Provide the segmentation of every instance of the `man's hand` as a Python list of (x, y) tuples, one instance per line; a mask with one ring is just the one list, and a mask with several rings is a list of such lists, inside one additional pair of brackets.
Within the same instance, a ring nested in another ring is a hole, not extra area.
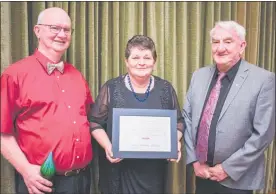
[(42, 177), (42, 176), (40, 173), (40, 169), (41, 167), (37, 165), (34, 165), (30, 164), (24, 173), (22, 173), (23, 178), (29, 193), (32, 194), (40, 194), (46, 192), (50, 193), (53, 190), (49, 187), (51, 187), (54, 185), (50, 181)]
[(204, 163), (205, 164), (201, 164), (201, 163), (197, 161), (198, 162), (193, 163), (193, 164), (195, 175), (204, 179), (206, 179), (210, 178), (209, 167), (208, 165)]
[(178, 158), (176, 159), (167, 159), (172, 162), (177, 162), (178, 163), (180, 161), (182, 153), (181, 152), (181, 141), (178, 141)]
[(214, 181), (218, 181), (218, 182), (222, 181), (228, 177), (228, 175), (224, 170), (221, 164), (218, 164), (213, 167), (210, 167), (209, 169), (210, 177), (211, 175), (210, 179)]
[(113, 158), (112, 146), (110, 143), (105, 149), (106, 154), (106, 158), (112, 163), (117, 163), (121, 161), (123, 159), (117, 158)]

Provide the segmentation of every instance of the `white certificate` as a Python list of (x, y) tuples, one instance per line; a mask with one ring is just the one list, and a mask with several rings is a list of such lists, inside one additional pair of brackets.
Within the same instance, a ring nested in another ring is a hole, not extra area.
[(176, 110), (162, 109), (139, 109), (117, 108), (113, 108), (112, 125), (112, 146), (113, 156), (116, 158), (130, 158), (153, 159), (160, 159), (177, 158), (177, 114)]
[(124, 151), (153, 152), (171, 152), (171, 118), (169, 117), (140, 116), (119, 116), (119, 127), (120, 131), (119, 138), (119, 151)]

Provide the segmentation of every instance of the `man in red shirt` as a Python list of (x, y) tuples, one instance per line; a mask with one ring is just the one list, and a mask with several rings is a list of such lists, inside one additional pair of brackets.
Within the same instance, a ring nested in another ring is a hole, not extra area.
[[(50, 8), (43, 11), (39, 14), (37, 25), (34, 26), (34, 31), (38, 39), (38, 47), (34, 54), (19, 61), (13, 64), (5, 70), (1, 76), (1, 152), (6, 159), (12, 164), (17, 171), (16, 188), (17, 193), (43, 193), (47, 192), (66, 193), (89, 193), (90, 187), (90, 172), (87, 166), (90, 162), (92, 158), (92, 149), (89, 128), (89, 123), (87, 119), (90, 106), (93, 102), (88, 85), (81, 73), (74, 67), (71, 64), (61, 61), (61, 57), (70, 45), (72, 32), (71, 21), (67, 13), (63, 10), (59, 8)], [(53, 159), (56, 169), (56, 174), (50, 181), (42, 177), (40, 170), (41, 166), (51, 151), (53, 154)]]

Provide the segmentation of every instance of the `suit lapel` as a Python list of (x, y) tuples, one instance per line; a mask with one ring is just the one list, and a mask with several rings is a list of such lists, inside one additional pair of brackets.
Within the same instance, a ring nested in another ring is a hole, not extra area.
[(249, 69), (246, 61), (242, 60), (241, 63), (240, 67), (238, 71), (231, 87), (224, 104), (219, 117), (218, 121), (218, 123), (228, 108), (231, 103), (234, 99), (238, 93), (238, 92), (246, 79), (248, 75)]

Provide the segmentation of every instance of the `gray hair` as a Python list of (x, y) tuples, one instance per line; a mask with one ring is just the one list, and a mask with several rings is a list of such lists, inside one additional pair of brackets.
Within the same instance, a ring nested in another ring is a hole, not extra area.
[(234, 21), (218, 21), (220, 22), (216, 22), (215, 26), (210, 32), (210, 36), (212, 40), (212, 37), (215, 31), (215, 28), (219, 26), (220, 27), (227, 30), (234, 30), (237, 34), (241, 40), (245, 41), (245, 37), (246, 33), (245, 28), (236, 22)]

